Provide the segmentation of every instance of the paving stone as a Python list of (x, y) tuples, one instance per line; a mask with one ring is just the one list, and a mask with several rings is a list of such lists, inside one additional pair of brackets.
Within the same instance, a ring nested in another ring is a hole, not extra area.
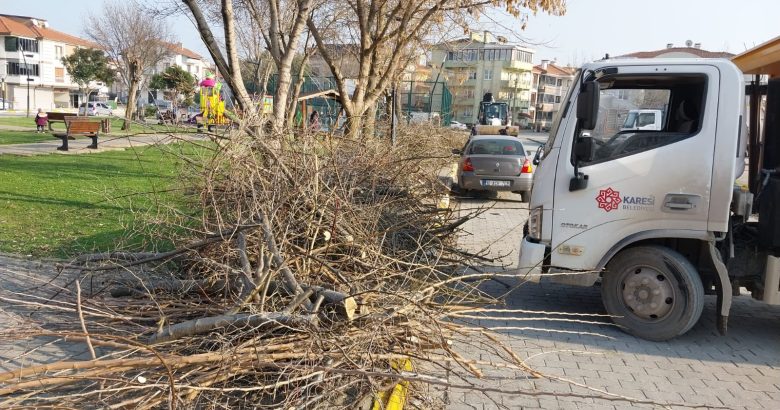
[[(546, 352), (529, 360), (529, 366), (596, 388), (625, 395), (644, 397), (654, 401), (753, 409), (780, 409), (780, 325), (780, 307), (763, 305), (747, 297), (734, 298), (728, 336), (717, 335), (714, 321), (717, 299), (707, 295), (701, 321), (686, 334), (668, 342), (656, 343), (642, 340), (608, 326), (536, 321), (518, 326), (536, 327), (545, 331), (507, 331), (503, 333), (507, 344), (523, 359)], [(518, 202), (517, 195), (501, 193), (498, 200), (467, 199), (459, 204), (472, 207), (495, 205), (500, 216), (486, 214), (482, 220), (466, 222), (464, 229), (475, 234), (461, 238), (463, 249), (474, 251), (490, 246), (489, 256), (498, 257), (512, 269), (516, 266), (522, 225), (528, 215), (527, 204)], [(598, 289), (544, 283), (521, 285), (506, 298), (506, 307), (534, 311), (605, 314)], [(647, 409), (655, 406), (628, 402), (547, 396), (537, 397), (491, 394), (495, 402), (480, 393), (448, 389), (449, 409), (481, 410), (498, 408), (521, 409)], [(524, 380), (525, 374), (519, 370), (486, 371), (489, 378), (476, 381), (482, 386), (511, 390), (530, 389), (532, 385), (558, 392), (595, 393), (566, 383), (537, 380)], [(84, 344), (56, 346), (24, 359), (27, 365), (56, 357), (85, 354)], [(487, 352), (494, 344), (471, 340), (467, 343), (457, 341), (454, 347), (466, 357), (493, 360), (497, 355)], [(14, 358), (35, 345), (11, 346), (0, 344), (0, 372), (12, 363)], [(0, 264), (0, 293), (9, 290), (3, 283), (13, 279), (12, 271), (20, 269)], [(507, 291), (503, 285), (491, 281), (483, 290), (493, 296)], [(599, 333), (610, 338), (548, 331), (550, 330)], [(13, 321), (0, 315), (0, 331)], [(603, 320), (597, 316), (586, 320)], [(525, 314), (511, 314), (521, 318)], [(0, 303), (0, 314), (5, 312)]]

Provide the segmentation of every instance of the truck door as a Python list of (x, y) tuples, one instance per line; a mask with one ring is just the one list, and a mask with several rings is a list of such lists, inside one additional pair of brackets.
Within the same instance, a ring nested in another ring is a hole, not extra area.
[[(671, 230), (675, 237), (698, 237), (706, 235), (717, 118), (719, 79), (718, 70), (712, 66), (669, 65), (665, 67), (622, 66), (617, 73), (605, 75), (598, 79), (600, 87), (600, 102), (596, 129), (589, 131), (596, 144), (595, 160), (581, 166), (580, 171), (589, 177), (586, 189), (570, 191), (569, 182), (574, 173), (572, 150), (574, 135), (583, 133), (570, 123), (559, 155), (553, 209), (551, 265), (570, 269), (591, 270), (602, 267), (603, 259), (618, 242), (653, 237), (662, 237)], [(642, 110), (667, 110), (666, 120), (658, 130), (620, 130), (617, 119), (630, 112)]]

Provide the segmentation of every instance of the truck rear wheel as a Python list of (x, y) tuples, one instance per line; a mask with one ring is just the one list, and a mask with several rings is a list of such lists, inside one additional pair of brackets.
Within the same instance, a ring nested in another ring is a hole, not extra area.
[(628, 333), (648, 340), (661, 341), (671, 339), (688, 331), (699, 319), (703, 310), (704, 292), (701, 280), (694, 266), (678, 252), (661, 246), (642, 246), (624, 250), (617, 254), (608, 264), (602, 282), (602, 299), (605, 307), (615, 323)]

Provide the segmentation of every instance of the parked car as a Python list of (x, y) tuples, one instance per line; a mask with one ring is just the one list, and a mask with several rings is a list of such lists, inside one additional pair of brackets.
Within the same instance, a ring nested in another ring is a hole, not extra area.
[(100, 102), (89, 102), (87, 103), (81, 103), (79, 107), (78, 115), (83, 116), (109, 116), (113, 115), (112, 110), (109, 106), (104, 103)]
[(455, 121), (451, 121), (450, 126), (450, 128), (460, 130), (464, 130), (464, 131), (468, 130), (468, 128), (465, 124)]
[(453, 150), (453, 153), (461, 155), (457, 172), (457, 184), (455, 189), (464, 195), (481, 192), (509, 191), (520, 194), (524, 202), (529, 201), (532, 185), (534, 168), (530, 156), (521, 143), (516, 137), (499, 135), (474, 135), (463, 150)]
[(5, 110), (7, 110), (11, 108), (11, 104), (8, 102), (7, 102), (2, 98), (0, 98), (0, 109)]

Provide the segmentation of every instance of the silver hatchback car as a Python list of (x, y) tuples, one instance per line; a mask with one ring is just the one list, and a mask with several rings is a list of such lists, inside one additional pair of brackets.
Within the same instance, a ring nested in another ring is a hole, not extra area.
[(534, 167), (521, 142), (516, 137), (500, 135), (478, 135), (472, 137), (462, 151), (456, 150), (452, 151), (461, 154), (457, 174), (457, 189), (464, 194), (476, 191), (510, 191), (521, 194), (523, 201), (527, 203), (532, 185)]

